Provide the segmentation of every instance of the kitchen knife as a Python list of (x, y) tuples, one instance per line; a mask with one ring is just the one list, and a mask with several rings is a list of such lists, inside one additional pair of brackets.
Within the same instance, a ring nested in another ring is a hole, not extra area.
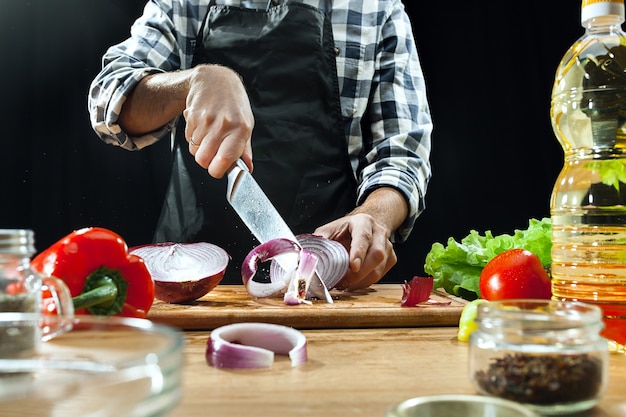
[[(228, 173), (227, 200), (260, 243), (264, 243), (277, 238), (285, 238), (297, 242), (296, 237), (251, 174), (243, 161), (240, 158)], [(316, 297), (324, 299), (332, 304), (332, 298), (316, 271), (309, 287), (309, 293)], [(275, 256), (274, 260), (286, 271), (296, 270), (299, 258), (298, 254), (288, 253)]]
[[(279, 238), (284, 238), (297, 241), (295, 236), (251, 174), (243, 161), (240, 158), (228, 173), (227, 199), (244, 223), (258, 240), (262, 243)], [(293, 270), (297, 264), (298, 254), (278, 255), (274, 258), (285, 271)]]

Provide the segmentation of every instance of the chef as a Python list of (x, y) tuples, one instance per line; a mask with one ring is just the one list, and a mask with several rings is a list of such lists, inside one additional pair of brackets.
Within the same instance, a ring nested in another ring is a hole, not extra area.
[(426, 190), (431, 174), (429, 159), (432, 126), (423, 77), (409, 20), (401, 0), (220, 1), (216, 0), (150, 0), (132, 27), (130, 38), (106, 50), (101, 71), (93, 80), (88, 97), (92, 126), (103, 142), (137, 151), (165, 138), (171, 139), (173, 156), (170, 183), (155, 233), (155, 241), (207, 241), (223, 247), (232, 257), (223, 283), (241, 283), (240, 267), (244, 256), (258, 243), (226, 201), (226, 173), (240, 157), (295, 234), (314, 233), (343, 243), (350, 255), (350, 269), (337, 288), (354, 291), (379, 281), (398, 262), (393, 243), (406, 240), (423, 208)]

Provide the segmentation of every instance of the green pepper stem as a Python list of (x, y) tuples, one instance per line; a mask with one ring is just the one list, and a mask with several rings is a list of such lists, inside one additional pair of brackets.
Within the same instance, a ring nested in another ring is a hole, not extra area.
[(99, 305), (103, 306), (111, 305), (117, 297), (118, 291), (118, 287), (112, 279), (108, 277), (102, 277), (95, 284), (95, 288), (84, 292), (73, 298), (74, 309), (76, 310), (83, 309)]
[(127, 296), (128, 283), (121, 274), (120, 270), (108, 268), (103, 265), (90, 274), (86, 279), (83, 291), (80, 295), (73, 297), (74, 310), (86, 309), (90, 313), (94, 315), (110, 316), (121, 313)]

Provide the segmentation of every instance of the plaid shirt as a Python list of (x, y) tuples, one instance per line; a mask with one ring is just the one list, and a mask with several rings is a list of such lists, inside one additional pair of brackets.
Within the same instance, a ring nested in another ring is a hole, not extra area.
[[(429, 160), (432, 123), (426, 95), (425, 85), (409, 20), (401, 0), (333, 0), (332, 25), (335, 44), (340, 53), (336, 58), (343, 120), (352, 168), (358, 184), (358, 205), (369, 192), (382, 186), (391, 186), (403, 193), (409, 204), (409, 215), (392, 240), (401, 241), (407, 238), (419, 213), (424, 209), (424, 198), (431, 171)], [(89, 107), (93, 129), (103, 141), (130, 150), (140, 149), (162, 138), (175, 124), (175, 119), (159, 130), (140, 137), (130, 137), (120, 127), (117, 120), (126, 96), (143, 77), (152, 73), (188, 69), (191, 65), (197, 35), (208, 8), (209, 0), (151, 0), (146, 4), (143, 15), (132, 26), (130, 39), (110, 48), (103, 57), (103, 68), (90, 86)], [(217, 0), (217, 4), (227, 4), (243, 7), (266, 8), (268, 1)], [(323, 10), (326, 0), (304, 0)]]

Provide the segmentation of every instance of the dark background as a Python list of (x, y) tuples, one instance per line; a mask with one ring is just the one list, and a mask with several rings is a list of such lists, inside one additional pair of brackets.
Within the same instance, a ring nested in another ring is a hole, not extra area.
[[(434, 175), (427, 195), (427, 209), (419, 219), (410, 241), (397, 250), (406, 261), (398, 273), (403, 280), (423, 273), (423, 261), (433, 242), (445, 243), (450, 236), (460, 240), (472, 229), (505, 234), (527, 226), (529, 218), (548, 217), (551, 188), (562, 165), (562, 152), (552, 132), (549, 117), (549, 100), (555, 68), (564, 52), (583, 32), (579, 19), (581, 2), (572, 0), (531, 0), (474, 6), (459, 0), (433, 2), (405, 0), (421, 57), (435, 128), (433, 135), (432, 162)], [(167, 157), (166, 141), (141, 152), (129, 152), (102, 143), (91, 130), (87, 110), (88, 85), (100, 69), (100, 58), (108, 46), (127, 38), (130, 25), (141, 12), (145, 0), (0, 0), (0, 121), (3, 134), (0, 169), (0, 228), (33, 228), (39, 251), (75, 229), (87, 226), (104, 226), (120, 233), (130, 246), (150, 242), (161, 204), (160, 190), (167, 172), (162, 163)]]

